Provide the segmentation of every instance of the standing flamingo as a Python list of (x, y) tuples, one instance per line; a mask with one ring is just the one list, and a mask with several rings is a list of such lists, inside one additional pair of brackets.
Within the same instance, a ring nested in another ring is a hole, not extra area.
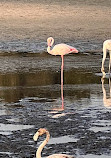
[(102, 66), (101, 71), (103, 74), (104, 77), (105, 75), (104, 66), (105, 58), (106, 60), (107, 51), (109, 51), (109, 57), (110, 55), (109, 64), (109, 74), (110, 74), (111, 60), (111, 39), (109, 40), (104, 41), (103, 46), (103, 53)]
[[(44, 147), (48, 142), (50, 138), (50, 136), (49, 131), (44, 128), (40, 128), (35, 134), (33, 137), (34, 141), (37, 141), (38, 137), (44, 135), (42, 134), (46, 134), (46, 138), (39, 147), (36, 153), (36, 158), (41, 158), (41, 153)], [(69, 155), (63, 154), (54, 154), (47, 157), (48, 158), (74, 158), (74, 157)]]
[(55, 40), (51, 37), (50, 36), (47, 40), (47, 46), (48, 44), (47, 51), (48, 53), (52, 55), (60, 55), (62, 59), (61, 72), (61, 92), (62, 104), (62, 108), (64, 106), (63, 103), (63, 73), (64, 61), (64, 57), (63, 59), (64, 55), (71, 53), (74, 53), (72, 52), (77, 53), (78, 53), (78, 50), (77, 49), (73, 47), (63, 43), (55, 45), (52, 50), (51, 47), (53, 45), (54, 41)]

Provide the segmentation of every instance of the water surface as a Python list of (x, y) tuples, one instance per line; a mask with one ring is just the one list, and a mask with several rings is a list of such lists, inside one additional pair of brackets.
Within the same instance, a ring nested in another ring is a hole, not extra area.
[[(36, 150), (45, 137), (43, 135), (36, 144), (33, 140), (33, 136), (38, 129), (42, 127), (47, 128), (50, 132), (51, 138), (47, 145), (42, 152), (42, 157), (45, 157), (54, 153), (64, 153), (72, 155), (78, 158), (82, 157), (83, 158), (107, 158), (111, 157), (111, 93), (111, 89), (109, 75), (104, 80), (100, 72), (102, 56), (102, 44), (105, 39), (111, 37), (110, 30), (111, 18), (110, 0), (105, 1), (95, 0), (67, 0), (62, 1), (38, 0), (30, 0), (11, 1), (1, 0), (0, 3), (0, 158), (34, 158)], [(55, 44), (64, 42), (75, 47), (79, 50), (79, 54), (71, 54), (64, 57), (64, 84), (63, 88), (64, 96), (64, 107), (62, 107), (60, 78), (61, 74), (61, 56), (52, 56), (46, 53), (47, 45), (46, 41), (49, 36), (53, 36), (55, 40)], [(108, 71), (108, 57), (105, 63), (105, 71)]]
[[(54, 153), (65, 153), (73, 155), (77, 157), (93, 157), (98, 158), (100, 155), (104, 157), (111, 157), (111, 122), (110, 124), (111, 112), (110, 105), (106, 106), (107, 98), (110, 99), (110, 80), (106, 77), (103, 81), (100, 74), (101, 60), (101, 55), (97, 54), (83, 54), (85, 55), (78, 54), (65, 56), (64, 60), (65, 64), (64, 69), (64, 110), (61, 111), (61, 94), (60, 75), (61, 59), (59, 56), (55, 57), (51, 56), (46, 53), (38, 54), (40, 55), (24, 54), (2, 56), (0, 58), (0, 103), (0, 127), (1, 125), (0, 134), (1, 140), (0, 144), (1, 148), (0, 156), (3, 157), (34, 157), (37, 148), (44, 138), (45, 137), (40, 138), (37, 145), (33, 142), (33, 135), (39, 128), (44, 127), (50, 130), (51, 138), (43, 152), (43, 157), (47, 156), (47, 153), (53, 154)], [(105, 98), (105, 93), (107, 97)], [(106, 62), (107, 65), (108, 60)]]

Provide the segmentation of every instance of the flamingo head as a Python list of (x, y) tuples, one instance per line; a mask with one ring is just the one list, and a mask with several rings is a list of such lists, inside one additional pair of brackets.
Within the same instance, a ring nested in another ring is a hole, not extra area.
[(71, 50), (75, 53), (78, 53), (78, 50), (75, 48), (74, 48)]
[(41, 136), (47, 132), (48, 131), (44, 128), (40, 128), (35, 134), (33, 137), (34, 141), (37, 141), (39, 136)]
[(51, 37), (50, 36), (47, 40), (47, 44), (50, 48), (53, 44), (54, 42), (54, 39)]
[(73, 48), (70, 49), (70, 52), (74, 53), (78, 53), (78, 50), (77, 49), (73, 47)]

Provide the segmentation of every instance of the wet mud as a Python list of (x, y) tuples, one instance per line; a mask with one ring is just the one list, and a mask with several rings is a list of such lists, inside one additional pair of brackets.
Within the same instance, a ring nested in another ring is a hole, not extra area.
[[(110, 26), (111, 22), (111, 1), (89, 0), (73, 0), (55, 1), (51, 0), (41, 1), (30, 0), (11, 1), (1, 0), (0, 3), (0, 158), (35, 158), (35, 154), (38, 147), (45, 138), (45, 136), (39, 138), (38, 142), (34, 142), (33, 136), (38, 129), (42, 127), (47, 128), (51, 135), (50, 140), (42, 153), (42, 158), (55, 153), (63, 153), (76, 156), (75, 158), (111, 158), (111, 83), (109, 74), (103, 79), (100, 71), (101, 67), (102, 53), (102, 45), (103, 41), (111, 37), (111, 30)], [(52, 36), (55, 40), (55, 44), (64, 42), (75, 47), (79, 50), (79, 54), (72, 54), (64, 56), (64, 83), (63, 87), (64, 101), (64, 107), (62, 106), (61, 93), (61, 56), (52, 56), (46, 53), (47, 45), (46, 41), (49, 36)], [(108, 55), (105, 64), (105, 71), (108, 72), (108, 65), (109, 59)]]
[[(66, 153), (74, 156), (78, 158), (81, 157), (96, 158), (101, 157), (106, 158), (111, 156), (111, 121), (110, 123), (111, 115), (111, 106), (107, 107), (104, 105), (102, 85), (103, 86), (108, 96), (110, 90), (108, 78), (105, 78), (103, 83), (102, 83), (100, 74), (101, 60), (102, 56), (95, 54), (77, 54), (65, 56), (64, 61), (64, 110), (61, 110), (61, 94), (60, 75), (61, 59), (58, 55), (57, 57), (48, 55), (46, 52), (38, 56), (29, 55), (29, 56), (21, 54), (8, 56), (1, 56), (0, 59), (0, 99), (1, 97), (0, 106), (0, 157), (10, 158), (34, 158), (36, 150), (45, 137), (46, 136), (41, 137), (37, 144), (33, 140), (33, 136), (39, 128), (44, 127), (50, 130), (51, 138), (47, 146), (42, 152), (42, 156), (45, 157), (54, 153)], [(107, 68), (108, 57), (106, 63), (106, 71), (108, 67)]]

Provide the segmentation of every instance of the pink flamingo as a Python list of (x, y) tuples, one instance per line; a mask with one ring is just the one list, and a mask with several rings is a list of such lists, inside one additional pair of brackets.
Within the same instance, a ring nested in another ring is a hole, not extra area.
[[(46, 138), (38, 148), (38, 150), (36, 152), (36, 158), (41, 158), (41, 153), (43, 149), (48, 142), (50, 138), (50, 134), (49, 131), (44, 128), (40, 128), (35, 134), (33, 137), (34, 141), (37, 141), (40, 135), (41, 136), (45, 134), (46, 134)], [(54, 154), (47, 157), (48, 158), (75, 158), (73, 156), (65, 154)]]
[(50, 36), (47, 40), (47, 46), (48, 44), (47, 51), (48, 53), (52, 55), (60, 55), (62, 59), (61, 72), (61, 93), (62, 103), (62, 107), (64, 107), (63, 99), (64, 101), (63, 96), (63, 74), (64, 60), (64, 55), (71, 53), (78, 53), (78, 50), (77, 49), (73, 47), (63, 43), (55, 45), (52, 50), (51, 47), (53, 45), (54, 41), (55, 40), (51, 37)]
[(109, 57), (110, 55), (109, 64), (109, 74), (110, 74), (111, 60), (111, 39), (109, 40), (104, 41), (103, 46), (103, 55), (102, 64), (101, 71), (103, 74), (104, 77), (106, 75), (104, 69), (104, 63), (106, 58), (107, 52), (108, 50), (109, 52)]

